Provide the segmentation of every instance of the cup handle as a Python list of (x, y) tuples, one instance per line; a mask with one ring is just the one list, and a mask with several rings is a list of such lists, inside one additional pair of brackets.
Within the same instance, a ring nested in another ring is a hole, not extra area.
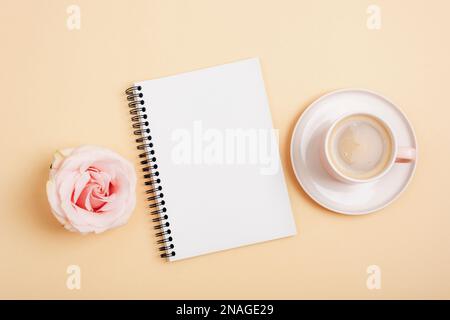
[(409, 163), (413, 162), (416, 158), (416, 149), (411, 147), (399, 147), (397, 151), (397, 154), (395, 162), (398, 163)]

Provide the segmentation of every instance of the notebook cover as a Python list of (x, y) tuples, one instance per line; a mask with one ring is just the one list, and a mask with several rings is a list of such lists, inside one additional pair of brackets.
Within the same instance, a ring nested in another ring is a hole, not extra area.
[[(169, 260), (173, 261), (218, 251), (294, 235), (296, 230), (279, 155), (276, 131), (272, 130), (272, 122), (267, 98), (264, 87), (259, 60), (255, 58), (162, 78), (134, 83), (141, 88), (144, 111), (141, 115), (145, 114), (154, 153), (154, 158), (163, 195), (165, 215), (168, 219), (163, 219), (161, 230), (170, 230), (171, 244), (173, 255), (169, 255)], [(162, 237), (169, 238), (167, 233)]]

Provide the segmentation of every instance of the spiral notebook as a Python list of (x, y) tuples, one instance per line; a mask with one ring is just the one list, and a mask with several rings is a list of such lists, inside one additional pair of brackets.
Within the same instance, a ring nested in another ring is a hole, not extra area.
[(282, 168), (280, 163), (276, 131), (272, 129), (272, 122), (258, 58), (254, 58), (168, 77), (134, 83), (126, 92), (142, 165), (149, 203), (149, 209), (153, 222), (161, 256), (172, 261), (284, 237), (295, 235), (296, 229), (290, 206)]

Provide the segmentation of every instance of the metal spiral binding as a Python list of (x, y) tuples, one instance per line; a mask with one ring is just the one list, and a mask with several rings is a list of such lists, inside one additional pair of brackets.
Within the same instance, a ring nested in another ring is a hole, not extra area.
[(136, 140), (138, 150), (143, 151), (139, 154), (139, 158), (145, 158), (140, 162), (143, 168), (145, 183), (149, 188), (146, 192), (149, 196), (146, 200), (152, 202), (147, 206), (151, 209), (150, 214), (156, 216), (151, 220), (158, 224), (153, 227), (158, 232), (154, 235), (160, 239), (156, 243), (160, 245), (159, 250), (163, 252), (160, 256), (164, 258), (175, 256), (174, 246), (170, 228), (169, 217), (167, 213), (166, 203), (162, 191), (161, 180), (159, 177), (158, 165), (156, 163), (157, 160), (153, 146), (152, 138), (150, 134), (149, 121), (146, 111), (146, 105), (141, 86), (134, 86), (129, 88), (125, 91), (130, 109), (131, 118), (134, 135), (140, 136)]

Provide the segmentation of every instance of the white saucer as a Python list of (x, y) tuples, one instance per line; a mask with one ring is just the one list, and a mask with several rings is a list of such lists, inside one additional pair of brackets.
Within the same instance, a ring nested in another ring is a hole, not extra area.
[(330, 177), (323, 167), (320, 161), (319, 150), (321, 143), (321, 136), (329, 125), (340, 116), (351, 112), (372, 113), (390, 124), (398, 140), (400, 146), (409, 146), (417, 148), (417, 143), (413, 129), (403, 112), (390, 101), (378, 94), (364, 89), (345, 89), (332, 92), (321, 97), (310, 105), (299, 118), (294, 129), (291, 142), (291, 162), (298, 181), (306, 193), (320, 205), (332, 211), (345, 214), (354, 215), (366, 214), (382, 209), (396, 199), (407, 186), (413, 176), (418, 160), (408, 164), (395, 164), (392, 168), (383, 178), (374, 182), (355, 185), (351, 185), (340, 182)]

